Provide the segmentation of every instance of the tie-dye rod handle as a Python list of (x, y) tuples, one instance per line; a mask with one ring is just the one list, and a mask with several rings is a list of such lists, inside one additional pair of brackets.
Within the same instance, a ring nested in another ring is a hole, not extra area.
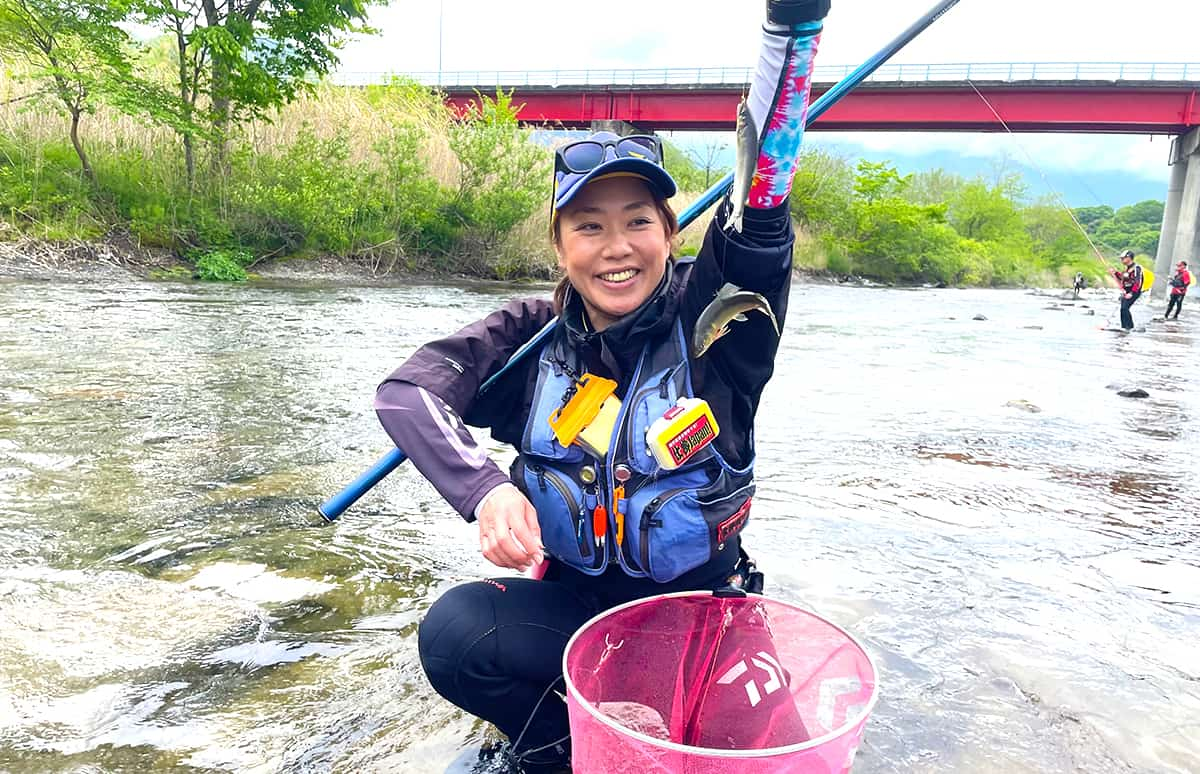
[[(883, 64), (953, 7), (960, 0), (942, 0), (878, 52), (826, 92), (809, 107), (805, 123), (806, 127), (810, 126), (825, 112), (879, 68)], [(685, 228), (722, 197), (733, 183), (734, 176), (731, 172), (711, 187), (679, 216), (680, 229)]]

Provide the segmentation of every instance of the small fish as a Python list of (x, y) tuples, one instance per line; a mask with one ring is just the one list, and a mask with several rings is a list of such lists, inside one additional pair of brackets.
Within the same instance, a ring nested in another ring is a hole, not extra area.
[(699, 358), (720, 338), (729, 332), (729, 323), (746, 321), (746, 312), (757, 311), (766, 315), (770, 320), (777, 336), (780, 334), (778, 322), (767, 300), (760, 294), (744, 290), (731, 283), (726, 283), (718, 292), (714, 300), (707, 305), (701, 313), (696, 323), (692, 339), (692, 358)]
[(725, 229), (732, 229), (741, 234), (743, 216), (757, 164), (759, 152), (758, 141), (758, 131), (747, 102), (743, 98), (738, 107), (736, 129), (736, 154), (733, 184), (731, 194), (732, 209)]

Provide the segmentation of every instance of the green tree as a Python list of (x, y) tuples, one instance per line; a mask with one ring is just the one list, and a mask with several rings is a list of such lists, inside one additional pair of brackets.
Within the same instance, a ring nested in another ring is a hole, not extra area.
[(855, 194), (866, 201), (875, 201), (887, 198), (901, 196), (911, 181), (911, 175), (902, 177), (890, 162), (871, 162), (864, 159), (858, 162), (853, 187)]
[(512, 104), (512, 94), (498, 91), (495, 97), (479, 95), (471, 112), (451, 125), (448, 138), (451, 148), (459, 162), (459, 180), (451, 199), (444, 207), (442, 214), (459, 228), (459, 235), (473, 244), (467, 248), (482, 256), (494, 250), (500, 238), (548, 201), (549, 155), (543, 147), (530, 142), (529, 130), (520, 126), (517, 117), (520, 106)]
[[(200, 95), (206, 96), (205, 117), (212, 131), (215, 165), (224, 166), (226, 142), (231, 126), (251, 118), (269, 119), (270, 111), (295, 99), (301, 92), (312, 90), (314, 81), (327, 74), (338, 63), (337, 52), (345, 35), (371, 31), (365, 24), (367, 6), (387, 2), (383, 0), (140, 0), (140, 18), (175, 39), (178, 95), (183, 114), (190, 120), (202, 106)], [(190, 177), (193, 137), (186, 129), (181, 134)]]
[(1025, 208), (1020, 214), (1024, 228), (1032, 243), (1034, 253), (1049, 266), (1055, 268), (1081, 258), (1086, 259), (1091, 253), (1091, 246), (1068, 212), (1053, 197), (1045, 197)]
[(959, 175), (947, 172), (939, 168), (915, 173), (906, 189), (905, 197), (914, 203), (925, 205), (946, 203), (952, 199), (966, 183), (965, 179)]
[(805, 147), (799, 156), (790, 197), (790, 208), (794, 217), (812, 233), (827, 236), (843, 234), (852, 227), (851, 203), (854, 197), (855, 173), (846, 157), (816, 147)]
[(1106, 205), (1100, 205), (1096, 206), (1084, 207), (1074, 209), (1074, 213), (1076, 218), (1085, 229), (1090, 233), (1095, 233), (1096, 228), (1099, 224), (1112, 218), (1114, 214), (1113, 208)]
[(97, 177), (80, 135), (81, 117), (95, 109), (98, 100), (106, 94), (119, 92), (132, 78), (132, 67), (127, 54), (128, 35), (116, 25), (125, 18), (128, 7), (116, 0), (0, 0), (0, 57), (25, 64), (24, 76), (38, 84), (36, 96), (47, 98), (68, 116), (70, 139), (86, 179), (94, 185)]
[(981, 178), (965, 183), (953, 192), (947, 201), (948, 207), (947, 214), (949, 223), (965, 238), (984, 241), (997, 241), (1021, 232), (1021, 216), (1016, 203), (1005, 191), (1001, 185), (989, 187)]

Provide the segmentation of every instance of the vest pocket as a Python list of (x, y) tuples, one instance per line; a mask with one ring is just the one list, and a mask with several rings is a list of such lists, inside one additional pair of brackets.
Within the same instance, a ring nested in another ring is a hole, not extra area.
[(639, 491), (631, 500), (631, 513), (640, 514), (636, 529), (629, 537), (636, 542), (632, 552), (647, 575), (657, 582), (666, 583), (707, 562), (726, 547), (727, 541), (741, 531), (749, 512), (748, 503), (755, 486), (750, 484), (712, 501), (705, 497), (711, 493), (711, 487), (680, 487), (663, 490)]
[(583, 493), (577, 484), (563, 474), (539, 463), (521, 463), (523, 488), (537, 513), (544, 547), (550, 555), (586, 573), (597, 574), (601, 571), (594, 568), (597, 558), (593, 546), (593, 532), (582, 512)]

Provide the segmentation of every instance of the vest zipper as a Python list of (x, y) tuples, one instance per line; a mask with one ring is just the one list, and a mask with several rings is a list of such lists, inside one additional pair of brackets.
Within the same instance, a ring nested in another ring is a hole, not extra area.
[[(608, 502), (607, 512), (609, 538), (606, 542), (609, 556), (615, 555), (619, 564), (626, 573), (634, 577), (638, 570), (629, 566), (624, 557), (625, 546), (614, 546), (616, 531), (614, 512), (617, 504), (613, 501), (614, 481), (611, 474), (611, 468), (604, 459), (601, 463), (604, 472), (602, 479), (605, 483), (604, 500)], [(626, 434), (625, 425), (631, 406), (636, 404), (638, 391), (634, 391), (634, 401), (622, 400), (609, 445), (609, 456), (614, 455), (620, 447), (619, 439)], [(639, 356), (635, 370), (629, 384), (631, 388), (635, 387), (638, 383), (650, 345), (646, 344)], [(634, 446), (632, 439), (627, 446)], [(627, 450), (631, 453), (636, 453), (635, 450)]]
[[(543, 465), (531, 465), (530, 469), (534, 471), (539, 482), (539, 486), (542, 491), (547, 491), (547, 482), (556, 489), (566, 504), (569, 512), (574, 520), (574, 530), (577, 536), (584, 522), (583, 505), (577, 501), (558, 475), (552, 471), (547, 471)], [(581, 554), (592, 555), (590, 540), (585, 539), (579, 542)], [(590, 536), (590, 530), (587, 530), (587, 535)]]

